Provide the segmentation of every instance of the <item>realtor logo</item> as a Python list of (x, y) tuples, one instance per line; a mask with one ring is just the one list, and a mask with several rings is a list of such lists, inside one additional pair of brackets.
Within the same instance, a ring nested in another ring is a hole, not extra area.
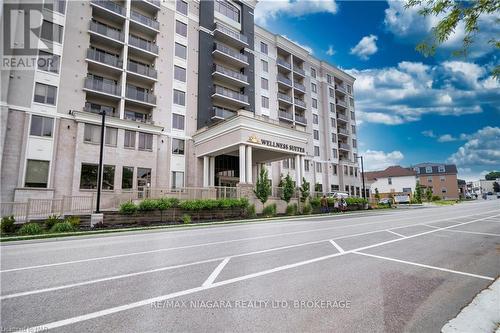
[(261, 140), (255, 135), (251, 135), (248, 140), (248, 142), (258, 144), (262, 143), (261, 142)]

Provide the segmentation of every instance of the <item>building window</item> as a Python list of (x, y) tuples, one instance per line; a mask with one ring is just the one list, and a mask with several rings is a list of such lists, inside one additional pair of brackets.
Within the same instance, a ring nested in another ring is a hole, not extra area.
[(183, 130), (184, 130), (184, 121), (185, 117), (182, 115), (173, 113), (172, 116), (172, 126), (174, 129)]
[(261, 63), (262, 71), (267, 73), (268, 71), (268, 62), (264, 60), (261, 60)]
[(354, 168), (354, 176), (357, 177), (358, 177), (358, 169), (356, 168)]
[(445, 172), (445, 166), (443, 165), (439, 165), (438, 168), (438, 172), (442, 173)]
[(310, 170), (310, 163), (309, 165), (310, 161), (308, 160), (304, 160), (304, 170), (305, 172), (309, 172)]
[(187, 37), (187, 24), (183, 23), (184, 22), (178, 21), (176, 19), (176, 33), (184, 37)]
[(188, 14), (188, 3), (184, 1), (180, 0), (177, 0), (176, 3), (176, 10), (180, 13), (186, 15)]
[(354, 169), (351, 165), (351, 167), (349, 167), (349, 175), (352, 176), (354, 175)]
[(316, 70), (313, 68), (311, 68), (311, 76), (312, 78), (316, 78)]
[(334, 92), (333, 88), (329, 88), (329, 97), (334, 98)]
[(37, 65), (37, 68), (40, 70), (49, 72), (54, 73), (59, 73), (60, 56), (59, 55), (55, 55), (45, 51), (39, 50)]
[(262, 108), (269, 109), (269, 98), (264, 96), (261, 96), (262, 106)]
[(187, 57), (187, 47), (181, 44), (177, 43), (175, 43), (175, 56), (180, 58), (182, 59), (186, 59)]
[(392, 185), (392, 178), (390, 177), (388, 177), (388, 185)]
[(136, 133), (135, 131), (125, 130), (124, 137), (124, 147), (126, 148), (130, 148), (135, 149), (136, 139)]
[(337, 165), (336, 164), (332, 164), (332, 173), (335, 175), (337, 175), (338, 171)]
[(329, 102), (330, 112), (334, 113), (335, 111), (335, 107), (334, 103), (330, 103)]
[(180, 155), (184, 155), (185, 145), (185, 141), (180, 139), (173, 138), (172, 141), (172, 154)]
[(172, 187), (173, 189), (178, 188), (183, 188), (184, 186), (184, 172), (174, 171), (172, 173)]
[(330, 118), (331, 122), (331, 127), (335, 128), (336, 126), (336, 119), (334, 118)]
[(314, 146), (314, 156), (320, 156), (320, 150), (319, 146)]
[(327, 80), (328, 84), (332, 84), (332, 76), (329, 74), (327, 74)]
[(186, 82), (186, 69), (179, 66), (174, 66), (174, 79), (182, 82)]
[(133, 187), (133, 179), (134, 167), (130, 167), (124, 166), (122, 169), (122, 183), (121, 188), (124, 189), (132, 189)]
[(105, 143), (106, 145), (116, 147), (117, 145), (117, 132), (118, 132), (117, 128), (106, 127), (105, 134)]
[(46, 40), (58, 43), (62, 43), (63, 33), (63, 27), (60, 25), (44, 20), (43, 21), (40, 36), (40, 38)]
[(426, 172), (427, 173), (432, 173), (432, 166), (428, 166), (425, 168)]
[(139, 141), (138, 148), (139, 150), (143, 150), (152, 151), (153, 139), (153, 134), (151, 134), (139, 132)]
[(350, 111), (351, 120), (355, 120), (355, 113), (352, 111)]
[(313, 114), (313, 124), (318, 124), (319, 122), (319, 118), (317, 114)]
[(185, 106), (186, 101), (185, 100), (185, 92), (178, 90), (174, 89), (174, 98), (173, 100), (174, 104), (178, 105)]
[(352, 86), (351, 85), (347, 85), (347, 90), (348, 94), (352, 94)]
[(91, 143), (99, 144), (100, 142), (100, 137), (101, 127), (97, 125), (88, 124), (84, 124), (84, 142)]
[(313, 136), (315, 140), (319, 140), (319, 131), (317, 130), (313, 130)]
[(332, 143), (336, 143), (337, 141), (337, 137), (335, 133), (330, 134), (332, 135)]
[(313, 97), (312, 102), (312, 107), (315, 109), (319, 108), (318, 107), (318, 103), (317, 99), (314, 99)]
[(403, 193), (411, 193), (412, 191), (412, 189), (410, 188), (404, 188), (402, 189)]
[(353, 98), (349, 98), (349, 103), (351, 108), (354, 108), (354, 99)]
[(267, 79), (265, 78), (261, 78), (261, 88), (265, 90), (268, 90), (269, 88), (269, 83)]
[(145, 186), (149, 187), (151, 182), (151, 169), (149, 168), (139, 168), (141, 167), (137, 168), (137, 176), (136, 174), (137, 181), (137, 185), (139, 192), (143, 190)]
[(46, 117), (33, 115), (32, 114), (31, 119), (30, 135), (37, 136), (48, 137), (52, 137), (53, 125), (53, 118)]
[(35, 85), (34, 102), (46, 104), (55, 105), (56, 101), (57, 87), (40, 83), (37, 82)]
[[(80, 185), (80, 189), (97, 189), (98, 169), (98, 164), (90, 164), (82, 163), (81, 170)], [(115, 167), (110, 165), (103, 165), (102, 190), (114, 190), (114, 181)]]
[(441, 193), (447, 193), (447, 190), (444, 186), (441, 190)]
[(440, 179), (441, 182), (444, 182), (445, 181), (445, 177), (443, 176), (441, 176)]
[(288, 169), (289, 167), (289, 159), (285, 159), (282, 161), (282, 165), (284, 169)]
[(420, 168), (418, 167), (414, 167), (414, 171), (418, 174), (420, 173)]
[(311, 83), (311, 90), (313, 93), (317, 93), (317, 85), (313, 83)]
[(35, 160), (28, 159), (27, 161), (25, 179), (25, 187), (47, 188), (48, 184), (49, 166), (49, 161)]
[(337, 149), (332, 149), (332, 154), (333, 158), (338, 158), (338, 154)]
[(353, 139), (352, 139), (352, 144), (353, 148), (357, 148), (357, 140)]
[(428, 177), (428, 183), (432, 183), (432, 177)]
[(316, 172), (321, 173), (322, 173), (322, 164), (320, 162), (316, 162)]
[(43, 7), (47, 9), (55, 11), (60, 13), (63, 14), (65, 13), (66, 1), (67, 0), (45, 0), (44, 3)]
[(260, 46), (261, 53), (268, 54), (268, 45), (266, 43), (262, 42), (261, 41)]
[(240, 12), (239, 8), (238, 8), (227, 1), (223, 0), (216, 0), (215, 3), (215, 10), (220, 13), (229, 18), (237, 22), (240, 22)]
[(293, 159), (290, 159), (290, 169), (293, 169), (294, 171), (295, 167), (295, 159), (291, 158)]

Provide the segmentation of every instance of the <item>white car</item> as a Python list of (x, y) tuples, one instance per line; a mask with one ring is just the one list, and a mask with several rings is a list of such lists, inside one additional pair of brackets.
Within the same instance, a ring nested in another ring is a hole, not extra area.
[(332, 198), (341, 199), (341, 198), (345, 199), (349, 197), (349, 194), (345, 192), (331, 192), (327, 194), (327, 197)]

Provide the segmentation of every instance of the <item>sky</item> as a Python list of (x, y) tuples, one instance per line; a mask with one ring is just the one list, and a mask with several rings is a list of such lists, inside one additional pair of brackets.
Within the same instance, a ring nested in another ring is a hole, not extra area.
[(500, 169), (500, 82), (491, 77), (491, 69), (499, 63), (500, 53), (487, 42), (500, 35), (500, 24), (495, 24), (495, 15), (483, 16), (479, 21), (480, 30), (466, 57), (455, 57), (452, 52), (460, 48), (464, 34), (464, 26), (460, 24), (447, 42), (432, 57), (425, 57), (415, 50), (415, 46), (427, 36), (438, 19), (434, 17), (423, 17), (418, 14), (418, 8), (405, 9), (403, 1), (273, 0), (260, 0), (255, 11), (255, 22), (276, 34), (281, 34), (308, 50), (316, 57), (329, 62), (356, 77), (354, 88), (355, 105), (358, 127), (359, 154), (364, 156), (366, 169), (379, 170), (391, 165), (409, 166), (422, 162), (450, 163), (458, 165), (459, 178), (470, 180), (482, 179), (487, 172)]

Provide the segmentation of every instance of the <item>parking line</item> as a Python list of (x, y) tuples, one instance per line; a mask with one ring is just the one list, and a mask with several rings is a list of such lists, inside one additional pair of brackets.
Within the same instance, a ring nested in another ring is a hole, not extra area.
[[(406, 237), (367, 246), (343, 252), (344, 253), (337, 253), (277, 267), (259, 272), (246, 275), (213, 283), (207, 286), (202, 286), (151, 298), (123, 305), (70, 318), (40, 325), (40, 326), (31, 327), (15, 333), (19, 333), (29, 331), (37, 331), (51, 329), (65, 326), (88, 320), (97, 318), (115, 313), (124, 311), (178, 297), (183, 296), (210, 289), (270, 274), (326, 260), (332, 258), (380, 246), (396, 242), (429, 234), (451, 228), (445, 227)], [(494, 279), (489, 277), (449, 270), (445, 270), (451, 272), (486, 279)], [(453, 226), (463, 225), (482, 221), (490, 217), (485, 217), (461, 223)], [(427, 268), (434, 268), (432, 265)]]
[(399, 237), (406, 238), (407, 236), (400, 234), (389, 229), (386, 229), (388, 230), (384, 230)]
[(206, 287), (212, 285), (215, 280), (221, 272), (225, 266), (226, 266), (230, 259), (230, 257), (226, 257), (214, 270), (207, 279), (202, 285), (202, 287)]
[(500, 237), (500, 234), (489, 233), (479, 232), (470, 231), (460, 230), (446, 229), (448, 230), (442, 230), (444, 231), (460, 233), (473, 234), (480, 235), (491, 236)]
[(406, 264), (420, 267), (432, 269), (446, 272), (451, 273), (467, 276), (483, 279), (491, 281), (495, 280), (494, 278), (486, 276), (469, 273), (460, 271), (453, 270), (439, 267), (423, 264), (407, 261), (398, 259), (371, 254), (360, 252), (354, 251), (353, 254), (355, 254), (376, 258)]
[(345, 252), (343, 248), (338, 245), (335, 241), (331, 239), (331, 240), (328, 241), (340, 252), (338, 253), (343, 253)]

